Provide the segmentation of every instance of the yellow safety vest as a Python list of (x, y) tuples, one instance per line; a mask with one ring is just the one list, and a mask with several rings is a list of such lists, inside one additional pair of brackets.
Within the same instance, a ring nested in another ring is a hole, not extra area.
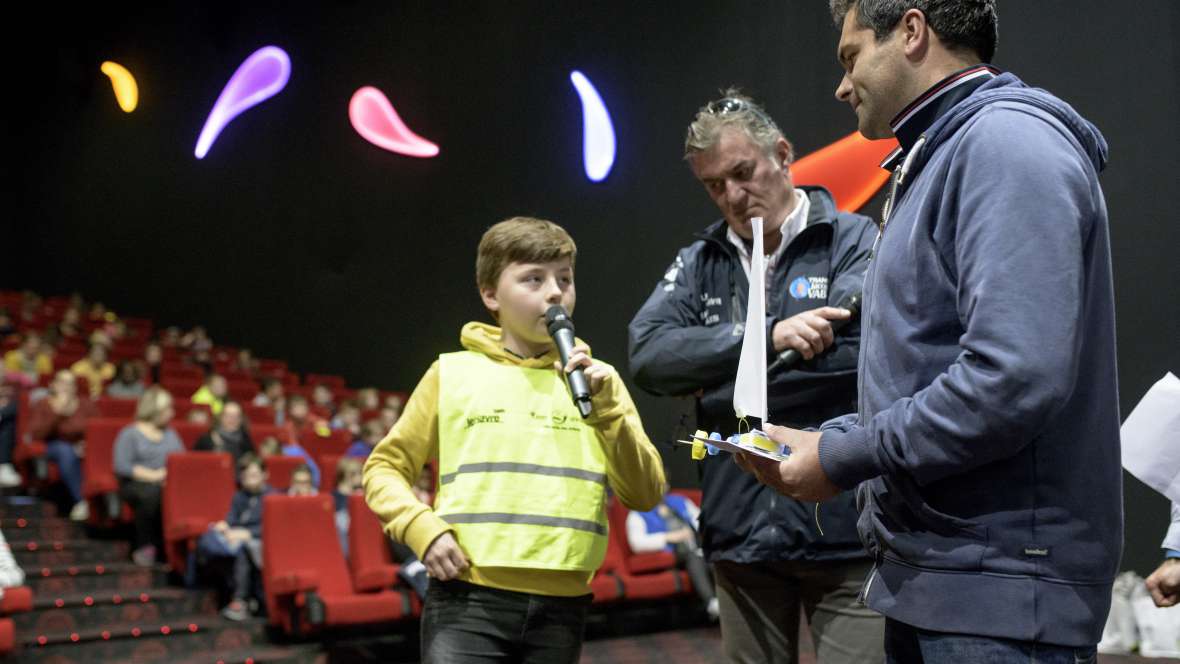
[(467, 351), (440, 355), (439, 368), (439, 487), (434, 511), (457, 531), (457, 539), (475, 566), (592, 571), (601, 565), (607, 546), (607, 521), (605, 511), (606, 459), (594, 430), (582, 421), (558, 372), (497, 363), (481, 353)]

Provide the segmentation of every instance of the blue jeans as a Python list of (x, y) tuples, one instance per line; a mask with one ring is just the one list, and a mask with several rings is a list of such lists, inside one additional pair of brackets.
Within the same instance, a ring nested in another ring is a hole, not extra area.
[(1072, 647), (973, 635), (941, 633), (921, 629), (887, 618), (885, 626), (886, 664), (958, 664), (968, 662), (975, 664), (1097, 664), (1096, 646)]
[(75, 503), (82, 501), (82, 491), (81, 487), (82, 481), (80, 460), (72, 443), (61, 440), (51, 440), (46, 443), (46, 458), (58, 466), (60, 476), (62, 481), (66, 486)]
[(467, 664), (501, 662), (548, 664), (577, 664), (580, 655), (586, 615), (592, 596), (570, 597), (552, 597), (489, 588), (458, 581), (441, 582), (431, 579), (426, 597), (420, 626), (421, 634), (422, 664)]

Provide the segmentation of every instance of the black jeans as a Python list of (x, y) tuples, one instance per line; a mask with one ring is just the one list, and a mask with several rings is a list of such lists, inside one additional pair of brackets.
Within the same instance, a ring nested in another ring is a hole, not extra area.
[(592, 596), (570, 597), (553, 597), (488, 588), (459, 581), (439, 582), (431, 579), (421, 619), (422, 664), (517, 663), (554, 664), (575, 663), (579, 660), (586, 616)]
[(120, 493), (120, 497), (132, 507), (134, 516), (134, 547), (137, 549), (149, 544), (161, 549), (163, 545), (161, 514), (161, 485), (122, 478)]

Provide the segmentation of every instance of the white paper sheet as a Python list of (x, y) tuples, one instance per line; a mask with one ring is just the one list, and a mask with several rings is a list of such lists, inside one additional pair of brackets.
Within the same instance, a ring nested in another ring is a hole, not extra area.
[(735, 385), (733, 402), (736, 416), (740, 418), (748, 416), (758, 417), (765, 423), (767, 408), (767, 377), (765, 303), (765, 257), (763, 245), (763, 218), (757, 217), (751, 219), (753, 238), (749, 276), (749, 290), (744, 335)]
[(1121, 426), (1122, 464), (1126, 470), (1145, 483), (1166, 496), (1174, 502), (1180, 502), (1180, 379), (1170, 372), (1151, 387)]

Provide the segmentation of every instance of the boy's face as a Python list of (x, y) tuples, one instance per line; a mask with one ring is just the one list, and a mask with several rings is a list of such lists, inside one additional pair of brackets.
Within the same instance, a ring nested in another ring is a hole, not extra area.
[(527, 263), (513, 262), (504, 268), (494, 289), (481, 289), (481, 296), (486, 307), (497, 315), (499, 324), (505, 333), (540, 349), (548, 348), (552, 343), (546, 327), (545, 313), (552, 305), (560, 304), (572, 315), (576, 300), (573, 270), (569, 257), (543, 263)]
[(311, 474), (305, 471), (294, 473), (291, 477), (288, 493), (290, 495), (303, 496), (314, 495)]
[(242, 489), (250, 493), (258, 493), (262, 488), (266, 479), (266, 473), (256, 464), (252, 463), (241, 471), (239, 477), (239, 481)]

